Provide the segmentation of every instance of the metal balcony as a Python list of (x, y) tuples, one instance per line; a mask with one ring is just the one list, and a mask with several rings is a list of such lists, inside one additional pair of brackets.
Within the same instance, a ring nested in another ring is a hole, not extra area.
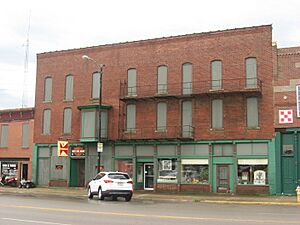
[(158, 139), (164, 140), (185, 139), (194, 139), (194, 128), (191, 126), (187, 125), (185, 126), (177, 126), (155, 127), (147, 127), (132, 129), (128, 129), (121, 132), (120, 135), (119, 139), (124, 140), (160, 140)]
[(254, 78), (249, 79), (244, 78), (240, 79), (232, 79), (212, 80), (192, 82), (180, 83), (176, 83), (153, 85), (148, 85), (140, 86), (128, 87), (126, 83), (121, 83), (120, 88), (120, 100), (126, 101), (127, 100), (136, 100), (164, 98), (182, 98), (194, 96), (223, 94), (227, 95), (234, 94), (244, 94), (248, 93), (250, 94), (261, 95), (262, 89), (262, 81), (258, 79)]

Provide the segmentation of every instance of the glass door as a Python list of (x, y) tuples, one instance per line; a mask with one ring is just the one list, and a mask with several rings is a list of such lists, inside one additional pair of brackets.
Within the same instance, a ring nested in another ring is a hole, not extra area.
[(220, 192), (225, 193), (230, 192), (230, 187), (229, 170), (229, 165), (217, 165), (217, 192)]
[(145, 163), (144, 166), (144, 189), (147, 190), (153, 190), (154, 186), (154, 167), (153, 163)]

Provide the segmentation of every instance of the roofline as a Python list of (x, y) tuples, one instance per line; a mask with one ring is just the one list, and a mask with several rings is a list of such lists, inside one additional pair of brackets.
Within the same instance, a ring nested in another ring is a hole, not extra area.
[(34, 111), (35, 108), (34, 107), (31, 107), (27, 108), (21, 108), (7, 109), (0, 110), (0, 113), (16, 112), (29, 111)]
[(90, 49), (108, 47), (120, 46), (133, 44), (137, 44), (150, 42), (165, 41), (165, 40), (178, 39), (189, 37), (203, 36), (207, 36), (214, 35), (222, 33), (227, 33), (239, 31), (253, 30), (261, 28), (271, 28), (272, 30), (272, 24), (266, 24), (268, 25), (263, 25), (246, 27), (229, 29), (212, 31), (198, 33), (194, 33), (181, 35), (172, 36), (155, 38), (146, 39), (134, 41), (123, 42), (106, 44), (94, 46), (80, 48), (76, 48), (63, 50), (52, 51), (40, 53), (37, 53), (37, 56), (54, 53), (65, 53), (73, 51), (90, 50)]

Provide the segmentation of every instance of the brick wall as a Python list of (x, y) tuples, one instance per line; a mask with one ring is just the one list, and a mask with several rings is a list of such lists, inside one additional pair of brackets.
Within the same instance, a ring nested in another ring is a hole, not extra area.
[[(99, 46), (95, 47), (54, 52), (38, 54), (37, 61), (36, 102), (36, 110), (34, 138), (36, 143), (55, 143), (62, 135), (63, 111), (65, 107), (71, 107), (73, 112), (72, 121), (72, 138), (78, 139), (80, 135), (80, 112), (77, 108), (78, 105), (86, 105), (94, 103), (90, 97), (91, 90), (92, 74), (96, 69), (94, 63), (82, 61), (81, 55), (87, 54), (98, 62), (106, 65), (103, 74), (103, 104), (111, 104), (112, 108), (109, 113), (109, 139), (118, 139), (118, 131), (123, 128), (119, 115), (120, 81), (127, 80), (127, 69), (132, 68), (137, 68), (137, 85), (156, 85), (157, 69), (159, 65), (168, 65), (168, 83), (181, 83), (182, 64), (188, 62), (193, 63), (193, 82), (210, 80), (210, 62), (217, 59), (223, 62), (223, 79), (245, 78), (245, 57), (257, 57), (258, 77), (263, 82), (262, 95), (259, 99), (259, 113), (260, 129), (255, 130), (246, 128), (245, 96), (240, 95), (224, 97), (224, 130), (215, 131), (210, 129), (211, 125), (210, 97), (206, 96), (193, 100), (193, 126), (195, 127), (196, 139), (232, 139), (273, 138), (272, 72), (272, 30), (271, 26), (254, 27), (181, 36)], [(156, 104), (153, 100), (137, 104), (137, 128), (141, 126), (152, 125), (156, 123)], [(181, 123), (179, 100), (170, 100), (168, 106), (168, 126), (174, 126)], [(65, 75), (74, 74), (74, 101), (69, 102), (63, 101), (64, 95)], [(52, 109), (51, 135), (41, 135), (43, 110), (48, 108)], [(48, 76), (53, 76), (53, 94), (51, 103), (43, 103), (44, 79)]]
[(239, 194), (267, 194), (271, 193), (269, 191), (269, 187), (267, 186), (257, 186), (249, 185), (251, 186), (243, 185), (237, 185), (236, 188), (236, 193)]

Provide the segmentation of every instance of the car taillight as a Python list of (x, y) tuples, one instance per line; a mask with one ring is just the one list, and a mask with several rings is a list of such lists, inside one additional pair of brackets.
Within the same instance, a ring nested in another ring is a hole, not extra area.
[(133, 184), (133, 181), (128, 181), (127, 183)]
[(113, 183), (113, 181), (111, 180), (104, 180), (105, 183)]

